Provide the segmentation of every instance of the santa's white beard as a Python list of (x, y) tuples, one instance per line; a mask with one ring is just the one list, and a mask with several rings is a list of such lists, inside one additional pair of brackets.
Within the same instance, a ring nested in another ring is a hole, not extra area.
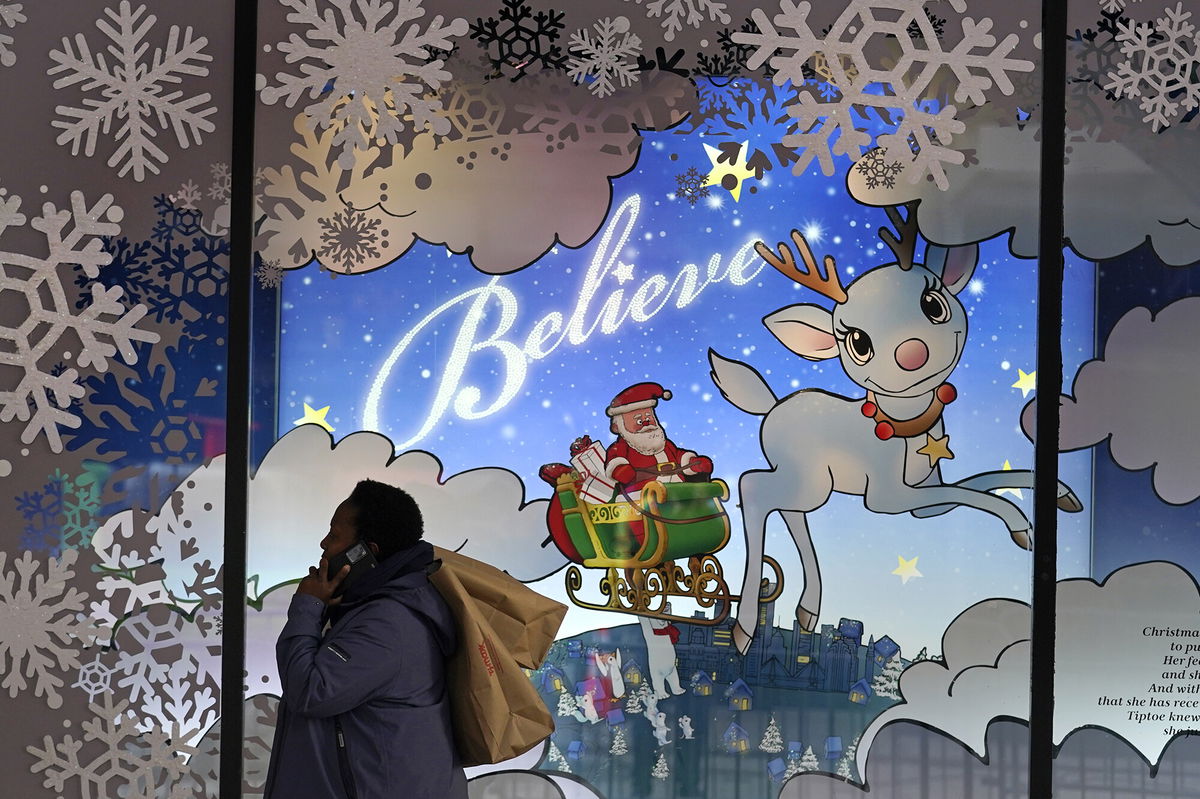
[(665, 450), (665, 431), (660, 427), (635, 432), (629, 431), (624, 425), (623, 421), (618, 420), (617, 425), (620, 436), (638, 453), (644, 455), (655, 455)]

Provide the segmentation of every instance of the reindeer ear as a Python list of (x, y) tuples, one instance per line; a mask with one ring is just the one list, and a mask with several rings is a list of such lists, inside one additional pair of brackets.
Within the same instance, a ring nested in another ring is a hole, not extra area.
[(979, 253), (978, 244), (972, 244), (947, 248), (939, 245), (930, 245), (926, 248), (924, 267), (939, 276), (944, 284), (952, 293), (957, 294), (969, 283), (978, 262)]
[(791, 351), (809, 360), (824, 360), (838, 356), (837, 342), (832, 331), (832, 314), (820, 306), (809, 304), (797, 304), (780, 309), (764, 318), (763, 322), (774, 336)]

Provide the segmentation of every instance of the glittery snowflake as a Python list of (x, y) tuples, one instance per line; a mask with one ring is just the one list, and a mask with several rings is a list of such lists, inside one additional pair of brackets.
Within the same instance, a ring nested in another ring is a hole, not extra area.
[(80, 615), (88, 594), (68, 585), (74, 577), (73, 567), (79, 553), (75, 550), (65, 550), (59, 558), (48, 558), (42, 574), (42, 563), (26, 552), (11, 564), (15, 572), (6, 570), (9, 553), (0, 551), (0, 662), (5, 665), (5, 675), (0, 685), (11, 697), (28, 688), (27, 678), (34, 678), (34, 696), (44, 697), (49, 708), (59, 708), (63, 702), (59, 690), (64, 684), (60, 671), (79, 668), (79, 649), (93, 642), (95, 625)]
[(535, 64), (547, 69), (566, 69), (568, 58), (557, 41), (564, 26), (562, 21), (564, 13), (550, 9), (534, 13), (525, 0), (503, 0), (497, 17), (479, 18), (469, 26), (470, 37), (483, 48), (497, 73), (509, 70), (515, 73), (512, 77), (514, 81), (522, 78), (528, 67)]
[(675, 176), (677, 185), (676, 196), (686, 199), (690, 205), (695, 205), (701, 198), (709, 196), (709, 188), (705, 183), (707, 175), (694, 167), (690, 167), (684, 172)]
[(334, 145), (340, 149), (339, 162), (347, 169), (354, 163), (354, 151), (364, 149), (374, 142), (397, 144), (409, 118), (416, 128), (445, 134), (450, 125), (441, 114), (436, 92), (451, 76), (441, 58), (430, 59), (431, 48), (449, 50), (454, 46), (451, 38), (467, 33), (467, 20), (457, 17), (445, 25), (442, 15), (435, 15), (423, 30), (417, 21), (427, 13), (420, 0), (278, 0), (288, 10), (287, 22), (304, 28), (303, 35), (294, 33), (276, 47), (290, 65), (298, 64), (297, 74), (277, 72), (275, 85), (269, 85), (265, 76), (259, 76), (260, 96), (267, 105), (282, 101), (287, 108), (295, 107), (304, 95), (313, 100), (302, 108), (313, 126), (337, 130)]
[(639, 5), (645, 5), (648, 18), (662, 18), (661, 26), (664, 30), (663, 37), (667, 42), (673, 41), (677, 33), (681, 31), (685, 24), (692, 28), (699, 28), (706, 20), (723, 24), (729, 24), (731, 18), (725, 11), (728, 3), (715, 0), (631, 0)]
[(284, 271), (278, 259), (274, 259), (267, 261), (262, 261), (255, 270), (255, 275), (260, 287), (264, 289), (272, 289), (280, 287), (282, 284)]
[[(212, 56), (204, 52), (206, 37), (196, 36), (190, 26), (181, 32), (179, 26), (171, 26), (165, 45), (154, 47), (152, 61), (141, 61), (152, 45), (146, 38), (158, 19), (142, 5), (133, 10), (128, 0), (122, 0), (117, 10), (107, 9), (95, 25), (109, 42), (95, 54), (84, 34), (62, 39), (62, 48), (49, 51), (55, 65), (47, 73), (58, 78), (52, 84), (56, 90), (78, 85), (86, 95), (81, 106), (57, 105), (55, 111), (61, 118), (51, 124), (62, 131), (56, 141), (60, 144), (69, 144), (73, 155), (93, 156), (98, 138), (114, 129), (119, 144), (107, 162), (110, 167), (118, 167), (121, 178), (132, 172), (135, 181), (144, 181), (147, 172), (157, 174), (169, 157), (154, 139), (162, 132), (173, 132), (181, 149), (201, 142), (203, 133), (212, 133), (216, 127), (209, 118), (217, 112), (208, 92), (186, 97), (183, 90), (166, 91), (167, 86), (181, 83), (189, 77), (207, 77)], [(105, 56), (106, 52), (114, 58), (111, 64)]]
[(55, 453), (63, 450), (60, 427), (77, 428), (81, 420), (72, 410), (72, 401), (84, 395), (77, 368), (56, 369), (49, 358), (71, 357), (76, 367), (105, 372), (118, 349), (127, 362), (136, 362), (135, 342), (157, 342), (158, 334), (135, 327), (146, 313), (144, 306), (126, 307), (121, 301), (123, 291), (118, 287), (106, 288), (97, 281), (90, 284), (90, 302), (77, 312), (71, 306), (64, 286), (66, 266), (80, 267), (87, 278), (96, 278), (113, 257), (103, 249), (101, 237), (116, 235), (123, 213), (106, 194), (89, 208), (81, 192), (71, 194), (71, 209), (58, 210), (51, 202), (43, 203), (41, 215), (29, 220), (29, 227), (40, 234), (46, 245), (45, 253), (4, 251), (2, 241), (5, 230), (24, 228), (28, 220), (20, 211), (21, 199), (0, 189), (0, 290), (25, 296), (14, 324), (0, 328), (0, 362), (9, 376), (0, 383), (0, 422), (27, 421), (20, 439), (29, 444), (41, 433)]
[(614, 81), (625, 88), (638, 80), (639, 75), (636, 65), (636, 58), (641, 51), (641, 38), (631, 32), (628, 18), (620, 16), (614, 18), (603, 18), (593, 24), (596, 34), (594, 40), (588, 30), (582, 29), (571, 35), (569, 47), (568, 75), (578, 82), (587, 82), (593, 94), (599, 97), (606, 97), (615, 91)]
[[(805, 92), (788, 112), (799, 121), (799, 130), (782, 140), (785, 145), (801, 149), (793, 171), (801, 175), (815, 157), (827, 176), (834, 173), (833, 156), (844, 155), (856, 159), (873, 143), (871, 134), (855, 125), (854, 114), (864, 108), (876, 108), (880, 114), (898, 117), (893, 131), (876, 136), (876, 144), (893, 153), (910, 152), (908, 179), (914, 182), (929, 174), (941, 189), (949, 188), (943, 164), (962, 164), (964, 155), (950, 147), (954, 135), (966, 129), (952, 104), (933, 109), (928, 103), (930, 88), (944, 71), (953, 76), (955, 101), (984, 105), (992, 88), (1008, 96), (1015, 90), (1008, 73), (1033, 71), (1034, 63), (1011, 56), (1020, 39), (1015, 33), (997, 43), (990, 18), (957, 17), (961, 38), (947, 46), (925, 12), (925, 0), (852, 0), (825, 34), (816, 34), (809, 25), (810, 3), (779, 0), (780, 13), (771, 18), (759, 8), (751, 16), (761, 32), (734, 32), (733, 41), (759, 47), (747, 64), (752, 69), (768, 61), (778, 72), (774, 81), (799, 85), (805, 81), (805, 68), (819, 53), (839, 94), (827, 103)], [(894, 39), (901, 53), (885, 62), (866, 52), (868, 43), (879, 36)], [(951, 0), (950, 6), (961, 15), (965, 10), (965, 0)]]
[(122, 796), (126, 799), (181, 799), (186, 795), (178, 785), (187, 773), (187, 758), (198, 751), (186, 744), (179, 728), (142, 727), (127, 713), (128, 702), (123, 700), (114, 704), (112, 693), (103, 693), (100, 702), (88, 705), (93, 717), (81, 723), (82, 738), (67, 734), (58, 743), (48, 735), (43, 737), (42, 747), (27, 746), (26, 750), (37, 759), (30, 769), (35, 773), (44, 773), (44, 785), (62, 796), (70, 783), (79, 783), (71, 794), (85, 799)]
[(855, 164), (854, 169), (865, 178), (865, 184), (868, 189), (873, 189), (881, 187), (890, 189), (895, 187), (896, 177), (903, 172), (903, 164), (899, 161), (889, 161), (886, 157), (886, 151), (881, 148), (874, 148), (863, 155)]
[(1191, 20), (1192, 15), (1180, 1), (1174, 9), (1167, 8), (1154, 24), (1136, 24), (1126, 20), (1118, 21), (1119, 32), (1117, 39), (1126, 60), (1108, 74), (1108, 82), (1103, 86), (1117, 97), (1142, 98), (1139, 106), (1145, 113), (1143, 121), (1149, 123), (1155, 132), (1170, 125), (1182, 109), (1191, 111), (1200, 104), (1200, 36)]
[(318, 252), (322, 265), (332, 270), (339, 269), (348, 273), (359, 263), (369, 258), (378, 258), (380, 253), (377, 247), (378, 229), (383, 222), (377, 218), (369, 218), (365, 213), (345, 208), (331, 217), (318, 219), (322, 230), (321, 237), (322, 247)]
[[(0, 24), (10, 29), (14, 28), (19, 24), (25, 22), (26, 18), (22, 11), (23, 7), (22, 3), (0, 3)], [(12, 66), (16, 61), (16, 53), (10, 48), (14, 41), (12, 34), (0, 33), (0, 66), (7, 67)]]

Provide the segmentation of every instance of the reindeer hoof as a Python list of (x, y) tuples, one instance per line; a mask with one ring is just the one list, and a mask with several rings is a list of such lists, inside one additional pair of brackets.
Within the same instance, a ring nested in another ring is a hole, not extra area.
[(810, 611), (800, 606), (797, 606), (796, 613), (796, 621), (803, 632), (812, 632), (816, 630), (817, 614)]
[(1023, 530), (1018, 530), (1010, 531), (1010, 536), (1015, 544), (1025, 550), (1032, 550), (1033, 548), (1030, 536), (1030, 530), (1027, 529)]
[(753, 637), (745, 632), (741, 627), (740, 624), (735, 622), (732, 631), (732, 640), (734, 645), (742, 655), (747, 654)]
[(1072, 513), (1080, 512), (1085, 508), (1074, 492), (1065, 486), (1061, 486), (1062, 493), (1058, 495), (1056, 500), (1057, 508), (1065, 512)]

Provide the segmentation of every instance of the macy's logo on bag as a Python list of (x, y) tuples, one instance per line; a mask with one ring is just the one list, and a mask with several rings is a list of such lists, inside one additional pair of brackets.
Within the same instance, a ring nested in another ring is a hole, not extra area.
[(504, 671), (496, 656), (494, 646), (490, 637), (485, 637), (483, 641), (477, 645), (479, 655), (484, 666), (487, 670), (488, 675), (492, 676), (498, 672)]

